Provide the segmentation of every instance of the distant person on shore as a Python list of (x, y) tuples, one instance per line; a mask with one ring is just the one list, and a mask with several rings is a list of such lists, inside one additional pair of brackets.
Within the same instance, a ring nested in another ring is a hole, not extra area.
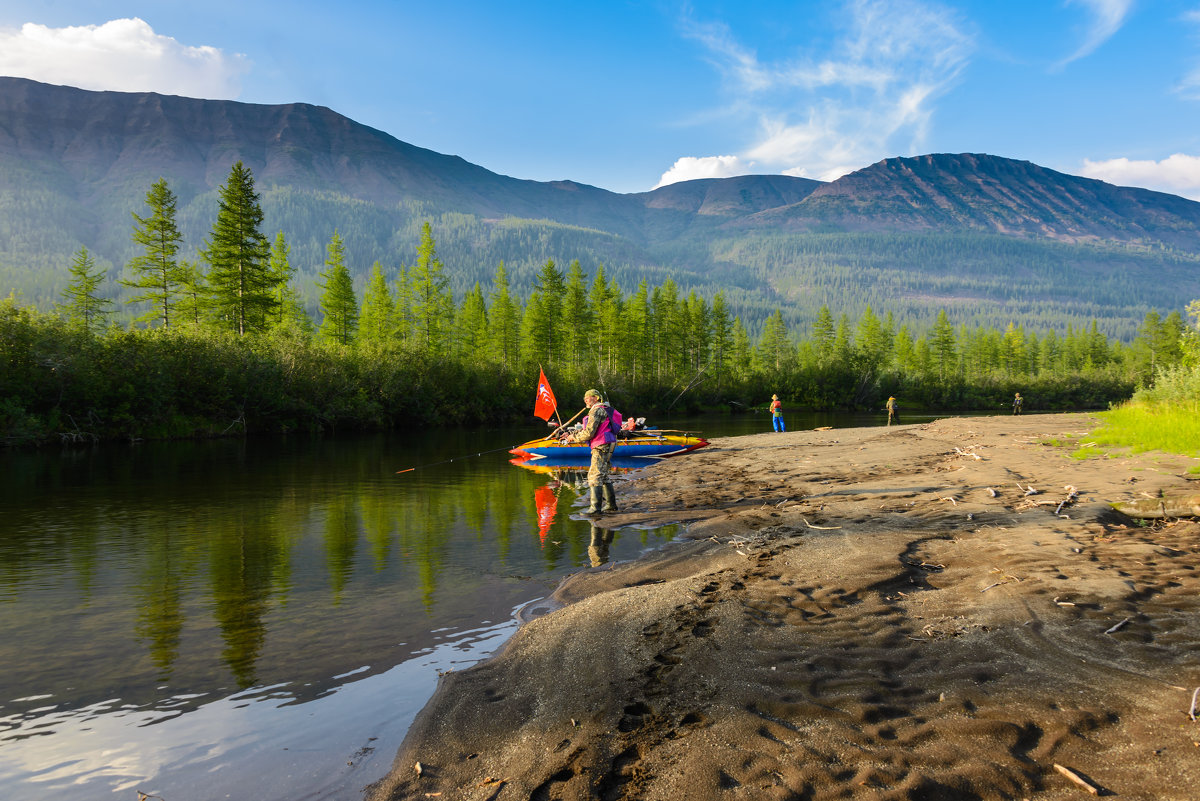
[(889, 396), (889, 397), (886, 403), (887, 417), (887, 425), (890, 426), (896, 421), (897, 415), (897, 406), (895, 396)]
[(1013, 405), (1013, 415), (1022, 415), (1023, 399), (1018, 391), (1014, 397), (1012, 405)]
[(773, 394), (771, 403), (769, 407), (772, 415), (773, 428), (775, 432), (785, 432), (786, 428), (783, 416), (782, 408), (782, 404), (777, 394)]
[(584, 402), (589, 411), (586, 424), (580, 431), (569, 434), (563, 438), (563, 442), (590, 442), (591, 462), (587, 477), (589, 489), (589, 502), (588, 515), (597, 515), (607, 512), (617, 512), (614, 487), (610, 479), (611, 461), (622, 420), (611, 406), (603, 402), (598, 390), (588, 389), (584, 396)]

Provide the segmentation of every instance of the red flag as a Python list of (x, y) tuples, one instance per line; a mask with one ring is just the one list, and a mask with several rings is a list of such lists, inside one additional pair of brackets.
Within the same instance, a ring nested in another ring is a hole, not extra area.
[(537, 390), (534, 411), (534, 415), (548, 421), (556, 412), (557, 406), (557, 402), (543, 371), (541, 369)]
[(535, 489), (535, 503), (537, 512), (539, 535), (540, 540), (543, 544), (547, 534), (554, 520), (557, 503), (557, 498), (550, 486), (542, 486)]

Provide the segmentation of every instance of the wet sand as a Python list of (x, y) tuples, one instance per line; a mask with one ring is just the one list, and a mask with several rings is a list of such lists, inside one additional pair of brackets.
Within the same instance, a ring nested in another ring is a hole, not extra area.
[(713, 440), (712, 447), (643, 471), (618, 487), (623, 512), (603, 519), (608, 527), (686, 521), (688, 539), (641, 561), (583, 571), (567, 579), (555, 594), (565, 607), (525, 624), (496, 658), (446, 677), (408, 734), (389, 775), (368, 791), (369, 799), (1069, 799), (1097, 793), (1131, 799), (1200, 798), (1200, 725), (1190, 715), (1200, 676), (1200, 525), (1187, 519), (1140, 523), (1113, 511), (1109, 503), (1189, 490), (1197, 460), (1154, 453), (1075, 460), (1068, 455), (1096, 424), (1087, 414), (947, 419), (924, 425), (765, 434)]

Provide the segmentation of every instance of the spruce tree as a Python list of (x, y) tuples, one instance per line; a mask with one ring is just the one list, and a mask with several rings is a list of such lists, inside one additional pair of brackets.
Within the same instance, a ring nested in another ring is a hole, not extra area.
[(714, 296), (710, 313), (711, 327), (711, 357), (717, 391), (723, 390), (729, 371), (732, 352), (732, 323), (723, 292), (718, 291)]
[(519, 355), (519, 331), (521, 312), (518, 302), (512, 298), (504, 262), (500, 261), (493, 281), (488, 318), (489, 330), (489, 343), (493, 357), (499, 365), (508, 366), (515, 365)]
[(90, 331), (95, 331), (103, 327), (111, 301), (97, 296), (96, 291), (105, 276), (103, 269), (95, 270), (95, 261), (85, 247), (81, 246), (75, 255), (69, 268), (72, 280), (62, 294), (66, 302), (60, 306), (68, 321)]
[(290, 247), (282, 230), (279, 230), (270, 248), (268, 259), (268, 268), (275, 285), (273, 292), (277, 307), (272, 315), (271, 326), (276, 329), (289, 329), (299, 331), (307, 335), (311, 333), (312, 323), (302, 305), (298, 293), (291, 283), (296, 271), (290, 261)]
[(774, 313), (767, 318), (757, 352), (758, 362), (765, 373), (774, 381), (778, 381), (782, 376), (783, 371), (790, 366), (794, 349), (780, 310), (776, 309)]
[(197, 264), (188, 260), (179, 260), (179, 286), (174, 318), (177, 323), (182, 323), (196, 329), (201, 327), (205, 315), (207, 298), (205, 277)]
[(320, 274), (326, 280), (322, 287), (323, 291), (320, 301), (323, 319), (319, 332), (323, 339), (345, 345), (350, 344), (357, 328), (358, 318), (358, 308), (351, 277), (344, 261), (344, 243), (336, 229), (327, 248), (326, 270)]
[(429, 356), (441, 355), (446, 346), (454, 310), (453, 301), (448, 289), (449, 283), (442, 264), (437, 257), (430, 224), (426, 222), (422, 227), (417, 262), (410, 270), (411, 309), (415, 339)]
[(373, 265), (364, 293), (359, 325), (359, 343), (381, 347), (393, 341), (395, 305), (380, 262), (376, 261)]
[(564, 350), (562, 342), (562, 309), (566, 288), (565, 277), (552, 260), (548, 260), (535, 278), (529, 304), (526, 308), (527, 350), (533, 365), (540, 364), (547, 369), (558, 366), (560, 356)]
[(177, 200), (164, 179), (160, 178), (150, 187), (145, 200), (152, 214), (144, 218), (133, 212), (134, 221), (133, 242), (143, 248), (143, 253), (130, 261), (128, 266), (135, 277), (131, 280), (121, 280), (123, 285), (144, 291), (126, 302), (150, 302), (151, 308), (137, 320), (141, 321), (160, 320), (164, 329), (170, 327), (175, 299), (181, 288), (182, 277), (176, 257), (182, 237), (176, 223)]
[(574, 260), (569, 267), (564, 283), (561, 316), (562, 341), (568, 374), (576, 378), (580, 377), (582, 365), (594, 363), (597, 344), (594, 339), (594, 316), (590, 306), (585, 282), (586, 277), (578, 260)]
[(240, 160), (233, 165), (227, 182), (220, 190), (218, 215), (206, 247), (201, 255), (210, 266), (208, 277), (208, 290), (212, 309), (217, 319), (240, 335), (263, 330), (276, 310), (278, 302), (275, 296), (277, 282), (269, 263), (269, 246), (261, 231), (263, 213), (250, 170)]
[(466, 294), (455, 318), (455, 334), (457, 351), (464, 362), (475, 364), (495, 364), (495, 358), (487, 352), (488, 330), (488, 323), (486, 305), (481, 285), (477, 282), (471, 291)]

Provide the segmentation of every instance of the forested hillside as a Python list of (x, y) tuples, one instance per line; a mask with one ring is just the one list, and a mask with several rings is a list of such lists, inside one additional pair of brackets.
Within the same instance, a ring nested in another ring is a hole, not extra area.
[(375, 262), (391, 277), (415, 261), (421, 225), (429, 220), (457, 300), (504, 263), (516, 286), (525, 286), (545, 261), (578, 262), (589, 276), (601, 269), (627, 293), (645, 279), (655, 285), (667, 280), (710, 301), (719, 290), (753, 335), (776, 309), (796, 331), (810, 331), (822, 305), (857, 317), (868, 307), (886, 308), (918, 330), (926, 330), (941, 310), (967, 325), (1081, 327), (1095, 320), (1107, 335), (1129, 342), (1149, 310), (1175, 311), (1200, 293), (1200, 204), (1165, 194), (1117, 187), (994, 156), (941, 154), (884, 160), (828, 184), (784, 176), (751, 176), (686, 182), (628, 196), (567, 181), (543, 183), (496, 175), (465, 160), (410, 145), (323, 108), (299, 104), (264, 106), (136, 93), (92, 92), (0, 77), (0, 291), (47, 311), (62, 297), (73, 253), (85, 246), (106, 276), (117, 319), (127, 322), (141, 313), (127, 301), (133, 215), (143, 213), (146, 190), (162, 177), (177, 197), (182, 258), (197, 264), (216, 215), (218, 186), (235, 161), (243, 161), (256, 177), (268, 237), (283, 231), (291, 248), (296, 293), (316, 321), (325, 246), (335, 231), (343, 239), (350, 278), (360, 293)]

